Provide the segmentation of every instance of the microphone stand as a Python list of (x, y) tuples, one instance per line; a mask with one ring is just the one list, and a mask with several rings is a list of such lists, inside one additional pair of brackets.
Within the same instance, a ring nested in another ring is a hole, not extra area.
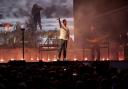
[(21, 28), (22, 34), (22, 55), (24, 61), (24, 34), (25, 28)]

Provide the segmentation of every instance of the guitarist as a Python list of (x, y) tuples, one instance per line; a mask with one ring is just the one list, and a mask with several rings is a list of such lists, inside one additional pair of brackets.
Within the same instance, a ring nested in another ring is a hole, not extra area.
[(61, 57), (61, 53), (63, 52), (63, 60), (66, 61), (67, 47), (67, 45), (69, 37), (69, 28), (67, 26), (67, 20), (65, 19), (62, 20), (62, 23), (59, 17), (58, 19), (60, 28), (59, 40), (60, 40), (58, 54), (58, 61), (59, 61)]

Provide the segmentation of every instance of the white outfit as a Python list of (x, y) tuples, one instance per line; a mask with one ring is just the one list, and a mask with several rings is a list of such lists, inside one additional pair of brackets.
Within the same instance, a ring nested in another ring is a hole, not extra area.
[[(63, 24), (64, 28), (60, 28), (60, 34), (59, 39), (68, 40), (68, 38), (69, 30), (67, 26), (66, 28)], [(64, 29), (65, 28), (67, 29)]]

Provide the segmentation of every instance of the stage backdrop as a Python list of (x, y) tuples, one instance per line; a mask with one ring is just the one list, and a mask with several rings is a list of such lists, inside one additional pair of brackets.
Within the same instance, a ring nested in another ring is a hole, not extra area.
[[(20, 32), (16, 25), (23, 24), (27, 25), (25, 35), (27, 35), (25, 40), (27, 41), (25, 42), (29, 41), (28, 44), (31, 40), (32, 42), (31, 38), (36, 41), (38, 41), (38, 43), (36, 42), (37, 45), (34, 46), (38, 46), (38, 44), (45, 40), (47, 36), (47, 34), (46, 33), (46, 37), (42, 37), (42, 36), (38, 34), (33, 34), (36, 35), (33, 39), (33, 36), (32, 38), (30, 33), (34, 32), (33, 31), (33, 29), (30, 29), (29, 28), (29, 27), (33, 27), (31, 25), (31, 16), (32, 18), (31, 10), (34, 4), (37, 4), (43, 8), (43, 10), (41, 10), (41, 19), (42, 29), (41, 31), (38, 26), (37, 28), (38, 28), (36, 33), (40, 33), (40, 34), (44, 32), (53, 31), (58, 31), (59, 25), (57, 18), (61, 18), (61, 21), (63, 18), (67, 19), (68, 23), (71, 33), (70, 37), (72, 37), (72, 40), (74, 36), (73, 25), (74, 27), (73, 23), (73, 0), (54, 0), (2, 0), (0, 4), (0, 30), (1, 34), (8, 33), (8, 35), (0, 37), (0, 46), (3, 44), (8, 44), (6, 45), (10, 46), (9, 39), (12, 43), (13, 44), (19, 44), (21, 36)], [(16, 34), (19, 34), (19, 36), (18, 38)], [(31, 44), (30, 47), (33, 47)], [(28, 28), (30, 30), (28, 32)]]
[[(1, 0), (0, 3), (0, 47), (1, 51), (0, 58), (2, 59), (6, 59), (10, 59), (10, 57), (13, 59), (18, 59), (19, 57), (18, 55), (22, 54), (22, 33), (20, 29), (19, 30), (19, 25), (24, 24), (26, 25), (25, 32), (25, 48), (28, 48), (29, 54), (31, 50), (35, 50), (35, 53), (32, 51), (32, 53), (37, 55), (38, 55), (38, 52), (39, 46), (45, 42), (47, 43), (46, 41), (49, 36), (54, 39), (54, 38), (58, 37), (59, 25), (57, 18), (61, 18), (61, 20), (66, 19), (67, 19), (68, 24), (70, 31), (70, 39), (72, 42), (73, 45), (74, 37), (74, 27), (73, 8), (73, 0)], [(34, 31), (31, 25), (31, 12), (32, 6), (35, 4), (37, 4), (43, 8), (43, 10), (41, 10), (41, 18), (42, 30), (38, 29), (40, 28), (38, 27), (37, 31)], [(5, 50), (6, 52), (6, 49), (8, 52), (8, 49), (10, 53), (7, 56)], [(25, 58), (29, 59), (31, 58), (27, 57)], [(6, 58), (5, 58), (5, 54), (6, 56)], [(15, 56), (16, 54), (17, 56), (17, 57)], [(33, 58), (35, 58), (34, 56)]]

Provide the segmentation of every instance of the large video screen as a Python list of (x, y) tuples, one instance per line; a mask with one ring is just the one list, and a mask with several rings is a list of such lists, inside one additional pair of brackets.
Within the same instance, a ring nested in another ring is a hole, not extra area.
[[(58, 36), (59, 26), (59, 24), (57, 18), (58, 18), (62, 19), (60, 20), (67, 19), (68, 24), (70, 31), (70, 36), (73, 40), (74, 36), (74, 28), (73, 23), (74, 25), (73, 14), (73, 0), (1, 0), (0, 7), (0, 43), (0, 47), (20, 47), (20, 46), (22, 43), (22, 31), (20, 30), (20, 26), (21, 24), (25, 24), (25, 35), (24, 33), (25, 41), (25, 46), (28, 47), (36, 47), (44, 43), (49, 36), (49, 33), (52, 38), (53, 38)], [(32, 19), (32, 9), (35, 4), (39, 6), (41, 8), (40, 13), (40, 20), (42, 28), (41, 30), (39, 25), (37, 25), (36, 32), (33, 28)]]

